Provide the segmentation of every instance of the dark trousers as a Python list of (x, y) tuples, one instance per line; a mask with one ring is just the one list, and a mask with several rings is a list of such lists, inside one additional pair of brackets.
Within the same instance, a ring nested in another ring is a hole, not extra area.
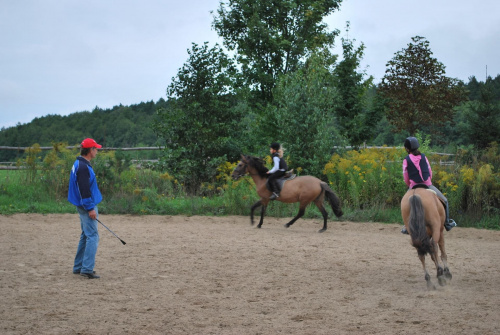
[(281, 171), (279, 170), (274, 173), (269, 175), (268, 180), (269, 185), (271, 189), (271, 192), (274, 192), (279, 194), (280, 190), (279, 191), (279, 186), (277, 182), (277, 180), (285, 175), (285, 171)]

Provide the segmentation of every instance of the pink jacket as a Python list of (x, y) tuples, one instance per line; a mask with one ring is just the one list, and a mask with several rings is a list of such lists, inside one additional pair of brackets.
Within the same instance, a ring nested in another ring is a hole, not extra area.
[[(409, 178), (407, 166), (407, 161), (405, 158), (403, 161), (403, 174), (404, 180), (408, 187), (411, 188), (417, 184)], [(420, 164), (421, 156), (419, 155), (416, 156), (411, 154), (409, 156), (411, 160), (417, 169), (420, 173), (421, 178), (422, 174), (420, 170)], [(428, 186), (432, 185), (432, 170), (428, 160), (426, 156), (425, 158), (428, 165), (430, 177), (422, 183)]]

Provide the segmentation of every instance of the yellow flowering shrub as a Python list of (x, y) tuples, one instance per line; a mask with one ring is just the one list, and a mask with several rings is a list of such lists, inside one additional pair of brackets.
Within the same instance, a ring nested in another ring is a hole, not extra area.
[(325, 166), (323, 172), (327, 177), (332, 188), (334, 188), (344, 202), (357, 208), (362, 208), (370, 205), (381, 204), (394, 205), (400, 200), (399, 195), (405, 191), (402, 175), (402, 160), (405, 154), (404, 150), (389, 148), (368, 148), (357, 151), (355, 150), (349, 151), (342, 155), (334, 154), (330, 160)]
[(500, 156), (497, 144), (492, 144), (491, 148), (486, 149), (480, 156), (477, 151), (461, 149), (455, 157), (455, 161), (453, 165), (447, 165), (435, 164), (440, 161), (434, 158), (433, 171), (433, 184), (440, 189), (443, 194), (447, 197), (450, 204), (450, 211), (458, 211), (479, 216), (483, 213), (500, 212), (500, 174), (498, 170), (500, 160)]

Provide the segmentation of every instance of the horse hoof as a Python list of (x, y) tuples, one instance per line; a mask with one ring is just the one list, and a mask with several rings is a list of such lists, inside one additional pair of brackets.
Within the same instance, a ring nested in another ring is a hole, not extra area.
[(446, 279), (450, 280), (452, 279), (452, 275), (448, 268), (445, 268), (444, 271), (444, 275)]
[(322, 233), (326, 231), (326, 229), (321, 229), (318, 231), (318, 233)]
[(285, 228), (289, 228), (290, 226), (288, 223), (284, 225)]
[(447, 284), (446, 279), (441, 276), (439, 278), (438, 276), (438, 281), (440, 286), (445, 286)]

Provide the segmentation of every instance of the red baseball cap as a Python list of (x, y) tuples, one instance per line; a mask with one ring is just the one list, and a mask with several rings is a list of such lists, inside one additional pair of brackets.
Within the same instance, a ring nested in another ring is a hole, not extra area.
[(102, 148), (102, 145), (99, 145), (95, 140), (90, 138), (87, 138), (83, 140), (81, 144), (81, 148), (91, 148), (95, 147), (98, 148)]

